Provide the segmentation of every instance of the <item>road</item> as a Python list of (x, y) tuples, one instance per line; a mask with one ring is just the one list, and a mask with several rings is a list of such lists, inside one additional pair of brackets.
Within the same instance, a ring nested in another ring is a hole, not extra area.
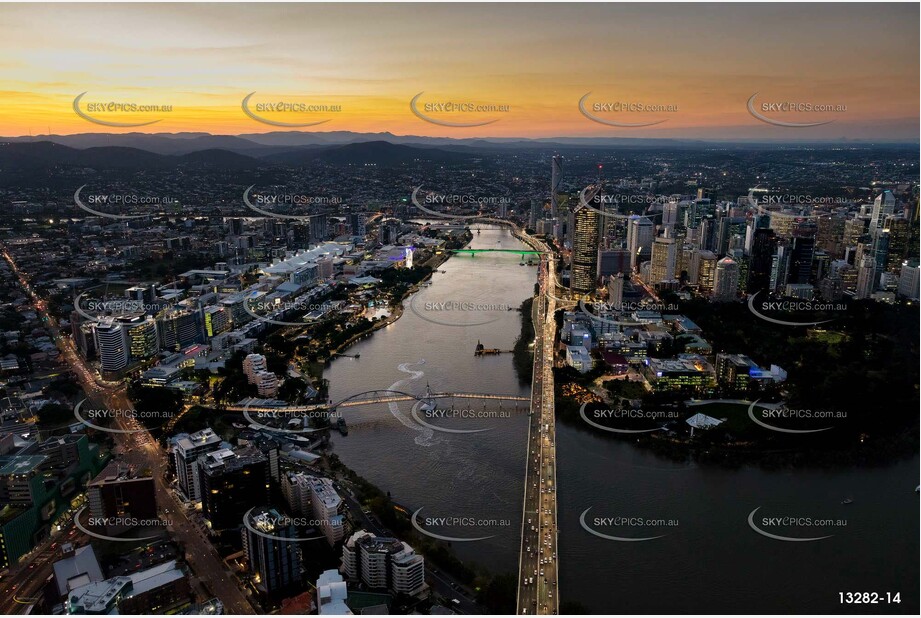
[[(120, 413), (115, 420), (120, 432), (111, 434), (123, 453), (122, 460), (138, 469), (149, 469), (155, 481), (156, 498), (161, 517), (171, 527), (171, 537), (184, 545), (187, 563), (198, 580), (223, 603), (226, 613), (241, 614), (257, 613), (213, 546), (187, 516), (182, 503), (166, 484), (164, 474), (168, 468), (167, 453), (136, 420)], [(135, 409), (126, 394), (124, 385), (102, 381), (77, 352), (71, 339), (61, 335), (57, 322), (48, 312), (46, 304), (34, 291), (4, 247), (3, 255), (30, 297), (46, 328), (61, 352), (62, 358), (75, 374), (91, 402), (97, 405), (102, 404), (110, 410), (128, 411)], [(29, 577), (27, 570), (24, 576), (43, 585), (44, 579)], [(20, 612), (28, 606), (19, 604)]]
[(528, 445), (524, 493), (517, 607), (520, 614), (559, 614), (556, 485), (554, 386), (553, 377), (555, 322), (553, 317), (556, 309), (555, 288), (555, 262), (551, 254), (542, 261), (539, 279), (540, 293), (536, 300), (534, 320), (536, 339), (534, 349), (534, 364), (532, 385), (531, 420), (529, 424)]

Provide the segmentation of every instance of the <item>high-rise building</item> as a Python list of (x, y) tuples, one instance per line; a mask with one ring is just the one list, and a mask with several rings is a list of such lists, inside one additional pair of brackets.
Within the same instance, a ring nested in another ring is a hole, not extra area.
[(628, 252), (625, 248), (617, 248), (605, 249), (599, 248), (598, 252), (597, 269), (597, 276), (600, 278), (605, 278), (615, 274), (630, 273), (630, 256)]
[(203, 342), (203, 335), (198, 311), (183, 309), (171, 308), (163, 311), (157, 315), (157, 330), (160, 341), (161, 349), (176, 351), (191, 344)]
[(639, 263), (646, 260), (650, 256), (652, 245), (654, 238), (654, 226), (651, 220), (645, 217), (633, 215), (628, 219), (627, 230), (627, 248), (630, 254), (630, 262), (631, 270), (635, 271), (638, 267)]
[(130, 362), (130, 351), (127, 333), (122, 324), (113, 318), (101, 318), (95, 327), (95, 342), (99, 355), (102, 372), (118, 372), (127, 368)]
[(869, 232), (871, 236), (875, 237), (879, 230), (883, 228), (887, 216), (895, 214), (896, 201), (894, 196), (891, 191), (885, 190), (875, 198), (869, 224)]
[(129, 346), (130, 361), (133, 362), (150, 358), (159, 352), (159, 341), (155, 319), (150, 316), (139, 316), (123, 320)]
[(857, 284), (855, 294), (856, 298), (863, 299), (870, 297), (876, 289), (877, 285), (877, 273), (875, 259), (869, 255), (865, 255), (861, 260), (858, 268), (857, 277)]
[(553, 155), (551, 165), (551, 218), (555, 220), (559, 218), (559, 200), (558, 195), (561, 190), (563, 167), (563, 159), (561, 155)]
[(532, 230), (536, 230), (537, 221), (541, 213), (541, 204), (540, 200), (536, 199), (531, 199), (530, 204), (529, 219), (528, 228)]
[(202, 455), (220, 449), (222, 445), (222, 441), (210, 427), (191, 434), (183, 433), (174, 436), (171, 440), (171, 448), (174, 466), (178, 481), (178, 488), (189, 501), (197, 501), (201, 499), (201, 487), (198, 464), (198, 458)]
[(717, 264), (717, 257), (712, 251), (698, 251), (698, 269), (697, 284), (699, 289), (704, 292), (711, 292), (714, 288)]
[(258, 589), (268, 596), (297, 591), (301, 582), (301, 568), (302, 560), (298, 543), (289, 539), (295, 539), (298, 535), (290, 518), (273, 508), (261, 507), (249, 511), (246, 522), (241, 531), (244, 550), (247, 557), (249, 570)]
[(206, 337), (211, 338), (229, 330), (232, 324), (230, 312), (225, 306), (208, 306), (204, 310), (204, 326)]
[(905, 261), (902, 266), (900, 271), (898, 291), (898, 295), (908, 299), (916, 301), (919, 300), (919, 283), (921, 283), (921, 279), (919, 279), (919, 263), (915, 260)]
[(342, 570), (350, 581), (359, 582), (373, 590), (389, 590), (395, 594), (418, 595), (426, 589), (424, 578), (424, 559), (415, 553), (409, 545), (394, 538), (377, 537), (366, 531), (361, 530), (353, 534), (343, 546)]
[(150, 522), (158, 519), (154, 479), (150, 476), (138, 476), (116, 463), (112, 463), (87, 485), (87, 500), (89, 507), (91, 522), (97, 522), (105, 528), (106, 534), (116, 535), (138, 526), (142, 522)]
[(311, 244), (319, 244), (326, 240), (328, 236), (328, 223), (326, 214), (316, 214), (309, 217), (309, 240)]
[(607, 305), (616, 309), (622, 306), (623, 302), (624, 275), (620, 274), (613, 274), (608, 281), (608, 294)]
[(739, 264), (729, 257), (725, 257), (717, 262), (713, 288), (713, 300), (718, 301), (730, 301), (738, 298), (739, 276)]
[(785, 242), (782, 243), (778, 242), (772, 259), (770, 280), (769, 287), (772, 292), (777, 292), (784, 289), (788, 281), (789, 270), (790, 266), (790, 257), (791, 247)]
[(252, 504), (268, 503), (270, 499), (270, 471), (267, 457), (256, 448), (240, 448), (233, 450), (223, 448), (200, 456), (198, 460), (199, 472), (201, 480), (202, 514), (208, 521), (212, 530), (235, 529), (242, 525), (243, 515)]
[(756, 293), (769, 288), (770, 284), (772, 260), (776, 250), (776, 240), (773, 229), (765, 228), (754, 228), (753, 235), (748, 283), (746, 289), (748, 293)]
[(667, 283), (677, 282), (676, 268), (677, 254), (677, 247), (675, 238), (657, 237), (652, 245), (650, 275), (650, 279), (649, 284), (656, 285)]
[(574, 211), (574, 225), (572, 255), (571, 289), (574, 294), (588, 294), (595, 290), (597, 275), (597, 254), (599, 247), (599, 214), (592, 209), (580, 204)]
[(894, 273), (900, 272), (903, 263), (908, 255), (908, 251), (912, 229), (908, 219), (902, 216), (892, 215), (886, 218), (883, 232), (888, 232), (888, 249), (886, 258), (886, 262), (884, 266), (887, 271)]

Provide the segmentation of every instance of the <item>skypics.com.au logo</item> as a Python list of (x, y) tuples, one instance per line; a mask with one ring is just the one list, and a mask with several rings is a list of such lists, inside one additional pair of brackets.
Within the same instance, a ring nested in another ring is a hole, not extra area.
[[(484, 518), (468, 516), (435, 516), (419, 517), (424, 507), (415, 511), (411, 517), (411, 523), (415, 530), (426, 536), (451, 543), (456, 542), (472, 542), (486, 540), (498, 536), (499, 531), (509, 529), (512, 525), (511, 520), (498, 518)], [(464, 530), (472, 530), (476, 533), (495, 531), (495, 533), (484, 536), (451, 536), (434, 531), (429, 528), (433, 528), (454, 534)]]
[[(419, 294), (415, 294), (410, 298), (409, 307), (411, 312), (423, 320), (436, 325), (454, 327), (468, 327), (479, 326), (495, 322), (512, 309), (509, 305), (502, 303), (477, 302), (462, 300), (442, 300), (422, 301), (418, 300)], [(482, 318), (469, 319), (471, 315)]]
[[(257, 102), (251, 100), (258, 94), (254, 91), (245, 96), (241, 103), (241, 109), (246, 116), (260, 123), (272, 126), (287, 128), (300, 128), (314, 126), (329, 122), (332, 118), (316, 119), (316, 115), (328, 115), (342, 112), (342, 105), (334, 104), (309, 102), (292, 99)], [(299, 122), (283, 121), (264, 115), (286, 117), (301, 118), (305, 121)]]
[(763, 101), (756, 104), (756, 98), (759, 93), (755, 92), (747, 101), (746, 108), (752, 116), (762, 122), (776, 126), (788, 128), (804, 128), (815, 127), (829, 124), (835, 121), (834, 119), (809, 122), (794, 121), (793, 118), (800, 118), (804, 114), (812, 114), (817, 113), (826, 116), (830, 114), (843, 113), (848, 111), (845, 104), (798, 100), (794, 101), (788, 100)]
[[(511, 109), (511, 105), (481, 102), (449, 100), (436, 100), (425, 102), (420, 100), (425, 91), (414, 96), (408, 105), (413, 114), (424, 121), (445, 127), (460, 128), (480, 127), (498, 122), (501, 118), (494, 118), (479, 120), (485, 114), (492, 116), (509, 113)], [(459, 121), (461, 118), (476, 118), (476, 120)]]
[[(678, 105), (646, 102), (634, 100), (599, 101), (589, 104), (588, 100), (592, 92), (588, 92), (579, 99), (578, 108), (581, 114), (593, 122), (619, 128), (636, 128), (653, 126), (667, 122), (668, 118), (660, 119), (652, 119), (663, 114), (678, 113)], [(626, 118), (625, 114), (630, 115), (640, 115), (651, 120), (636, 122), (626, 122), (615, 118)]]
[(491, 430), (493, 426), (468, 429), (443, 427), (424, 420), (420, 415), (420, 408), (425, 417), (430, 420), (443, 419), (467, 421), (471, 419), (476, 420), (490, 420), (511, 418), (511, 414), (506, 410), (475, 410), (471, 408), (446, 408), (432, 407), (422, 400), (419, 405), (414, 405), (410, 413), (413, 419), (422, 426), (435, 431), (452, 434), (462, 434), (479, 433)]
[(300, 536), (299, 531), (303, 529), (324, 531), (333, 528), (342, 527), (343, 521), (298, 517), (290, 517), (273, 510), (263, 510), (253, 515), (255, 507), (248, 510), (243, 517), (243, 524), (246, 529), (259, 536), (279, 542), (301, 542), (325, 539), (326, 535), (310, 536)]
[[(74, 97), (72, 108), (76, 115), (84, 120), (99, 125), (118, 128), (139, 127), (151, 125), (159, 122), (163, 119), (155, 116), (173, 112), (173, 106), (169, 104), (145, 104), (129, 101), (103, 100), (94, 100), (82, 101), (87, 93), (86, 91)], [(114, 120), (114, 118), (132, 118), (132, 121)]]
[(826, 423), (841, 423), (846, 422), (848, 412), (841, 410), (818, 410), (806, 408), (791, 408), (781, 405), (771, 405), (763, 404), (758, 407), (758, 399), (748, 407), (748, 415), (751, 420), (763, 428), (782, 433), (795, 434), (807, 434), (827, 431), (834, 428)]
[(315, 206), (337, 206), (343, 203), (342, 198), (333, 196), (318, 196), (288, 193), (283, 194), (253, 193), (255, 185), (251, 185), (243, 191), (242, 200), (249, 209), (261, 215), (282, 219), (308, 222), (312, 216), (308, 214), (288, 214), (267, 209), (269, 208), (284, 209), (301, 208)]
[(629, 434), (647, 433), (662, 430), (663, 424), (677, 420), (680, 416), (677, 410), (654, 410), (638, 408), (614, 408), (606, 407), (594, 409), (587, 411), (588, 403), (584, 403), (580, 408), (580, 416), (586, 423), (595, 428), (614, 433)]
[[(757, 533), (773, 540), (785, 542), (812, 542), (832, 538), (836, 534), (826, 534), (832, 530), (845, 528), (849, 522), (843, 518), (832, 518), (797, 515), (763, 516), (756, 518), (756, 514), (762, 507), (758, 506), (750, 512), (747, 519), (749, 527)], [(820, 536), (815, 536), (817, 532)]]
[[(320, 320), (332, 313), (339, 311), (344, 303), (340, 302), (316, 302), (308, 300), (281, 301), (277, 302), (270, 301), (245, 299), (242, 306), (246, 313), (257, 320), (281, 326), (303, 326)], [(304, 319), (300, 321), (286, 321), (277, 318), (299, 314), (304, 315)]]
[[(148, 217), (161, 211), (174, 210), (180, 205), (177, 199), (167, 196), (153, 196), (134, 193), (88, 193), (84, 196), (82, 192), (88, 185), (84, 184), (77, 189), (74, 194), (75, 205), (82, 210), (95, 216), (119, 220), (127, 220)], [(99, 209), (101, 208), (114, 208), (124, 210), (130, 209), (135, 210), (139, 208), (143, 210), (149, 209), (151, 212), (144, 214), (122, 214)], [(157, 212), (153, 212), (156, 207)]]
[(145, 431), (165, 425), (175, 416), (175, 412), (163, 410), (147, 410), (100, 408), (84, 405), (87, 400), (83, 399), (74, 406), (73, 413), (76, 420), (91, 429), (114, 434), (131, 434)]
[(783, 313), (783, 318), (809, 317), (813, 318), (820, 317), (838, 312), (847, 312), (847, 305), (843, 303), (819, 302), (810, 300), (792, 299), (772, 300), (765, 295), (760, 301), (755, 301), (762, 292), (756, 292), (748, 298), (748, 309), (755, 316), (765, 321), (780, 325), (797, 327), (808, 326), (815, 326), (833, 321), (838, 318), (832, 317), (828, 319), (806, 321), (802, 319), (781, 319), (781, 317), (773, 317), (764, 313), (771, 311)]
[(666, 203), (662, 201), (661, 196), (631, 196), (631, 199), (622, 201), (617, 198), (624, 196), (602, 194), (598, 185), (589, 185), (580, 192), (579, 199), (579, 206), (593, 211), (605, 217), (623, 220), (629, 220), (643, 217), (650, 219), (662, 216), (663, 212), (648, 212), (641, 214), (620, 213), (616, 210), (621, 206), (644, 204), (650, 206)]
[[(414, 206), (426, 214), (439, 218), (459, 221), (481, 219), (491, 215), (482, 213), (485, 208), (497, 208), (503, 205), (511, 205), (511, 199), (506, 196), (476, 196), (465, 194), (447, 194), (428, 191), (423, 193), (421, 184), (412, 191), (411, 201)], [(465, 212), (465, 214), (452, 214), (435, 210), (439, 208), (454, 209)], [(476, 211), (476, 214), (466, 214), (472, 210)]]
[[(580, 516), (580, 524), (583, 529), (594, 536), (610, 541), (623, 542), (639, 542), (656, 540), (667, 536), (666, 530), (678, 527), (680, 521), (675, 518), (656, 518), (633, 515), (616, 515), (598, 516), (588, 519), (588, 514), (595, 507), (587, 507)], [(663, 532), (659, 534), (648, 535), (649, 532)]]
[[(143, 519), (129, 516), (107, 517), (88, 517), (86, 526), (81, 522), (81, 518), (88, 507), (84, 506), (78, 510), (73, 519), (75, 527), (89, 536), (105, 541), (138, 543), (161, 538), (174, 523), (170, 520), (158, 518), (152, 519)], [(103, 533), (115, 529), (119, 532), (124, 531), (123, 535), (116, 536)], [(146, 536), (131, 536), (132, 530), (134, 535), (139, 532)]]

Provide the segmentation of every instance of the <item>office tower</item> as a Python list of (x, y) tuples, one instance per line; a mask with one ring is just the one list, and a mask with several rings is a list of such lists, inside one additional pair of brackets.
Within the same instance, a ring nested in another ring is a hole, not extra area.
[(382, 245), (392, 245), (397, 244), (401, 229), (401, 223), (395, 219), (385, 219), (380, 226), (380, 235), (379, 240)]
[(270, 499), (270, 475), (267, 457), (256, 448), (240, 448), (233, 450), (223, 448), (200, 456), (198, 462), (201, 485), (202, 513), (209, 522), (212, 530), (235, 529), (242, 525), (243, 515), (252, 504), (268, 503)]
[(540, 200), (536, 199), (531, 199), (530, 204), (529, 219), (528, 228), (532, 230), (536, 230), (537, 221), (541, 212), (541, 204)]
[(785, 242), (778, 241), (772, 259), (769, 286), (771, 292), (778, 292), (784, 289), (788, 281), (788, 277), (790, 262), (790, 257), (791, 247)]
[(712, 251), (697, 251), (698, 267), (697, 285), (701, 291), (709, 292), (713, 290), (717, 265), (717, 257)]
[(127, 333), (122, 323), (110, 317), (100, 319), (95, 328), (95, 346), (99, 354), (102, 372), (119, 372), (128, 367), (130, 360), (130, 351)]
[(231, 329), (232, 324), (230, 312), (222, 305), (218, 306), (212, 305), (204, 309), (204, 327), (206, 337), (211, 338), (216, 336)]
[(812, 270), (812, 263), (815, 251), (815, 224), (808, 222), (799, 222), (791, 228), (792, 240), (792, 250), (790, 256), (790, 262), (788, 283), (809, 283)]
[(139, 522), (150, 522), (158, 520), (154, 479), (150, 476), (137, 476), (126, 467), (122, 467), (117, 463), (112, 463), (87, 485), (87, 498), (91, 521), (101, 522), (105, 529), (105, 534), (118, 535), (137, 526)]
[(201, 483), (198, 464), (198, 458), (202, 455), (220, 449), (222, 445), (222, 441), (211, 428), (207, 428), (191, 434), (182, 433), (175, 436), (171, 439), (171, 448), (174, 466), (178, 482), (178, 487), (187, 500), (198, 502), (201, 498)]
[(353, 212), (349, 214), (349, 220), (352, 236), (360, 237), (362, 240), (366, 235), (366, 225), (367, 215), (363, 212)]
[(394, 538), (377, 537), (366, 531), (362, 530), (353, 534), (343, 546), (342, 569), (349, 581), (359, 582), (373, 590), (388, 590), (395, 594), (417, 595), (425, 590), (424, 573), (424, 559), (415, 553), (409, 545)]
[(919, 279), (919, 264), (917, 260), (910, 260), (903, 263), (900, 271), (898, 291), (898, 295), (913, 301), (919, 300), (919, 283), (921, 283)]
[(888, 259), (890, 248), (890, 234), (888, 229), (880, 229), (872, 239), (870, 252), (874, 260), (876, 272), (881, 273), (885, 271)]
[(608, 293), (607, 304), (611, 307), (616, 309), (622, 306), (623, 302), (623, 291), (625, 280), (623, 274), (613, 274), (608, 280)]
[(597, 276), (601, 279), (615, 274), (626, 273), (630, 273), (630, 253), (624, 248), (603, 249), (599, 247), (598, 251), (597, 270)]
[(746, 219), (743, 217), (731, 217), (727, 216), (718, 219), (718, 228), (714, 251), (719, 255), (724, 255), (728, 253), (734, 237), (740, 235), (744, 238), (746, 227)]
[(180, 308), (168, 308), (157, 315), (157, 330), (160, 342), (160, 347), (165, 350), (177, 351), (191, 344), (203, 342), (202, 332), (199, 311)]
[(716, 219), (711, 216), (707, 216), (701, 219), (697, 227), (699, 235), (698, 238), (698, 248), (702, 250), (707, 250), (717, 252), (717, 245), (716, 240), (718, 223)]
[(553, 155), (551, 165), (551, 218), (555, 220), (559, 218), (559, 202), (558, 195), (561, 190), (561, 186), (563, 169), (563, 159), (561, 155)]
[(309, 217), (309, 242), (312, 244), (319, 244), (326, 240), (328, 236), (328, 223), (326, 214), (316, 214)]
[(653, 244), (651, 253), (650, 284), (657, 285), (669, 282), (677, 282), (676, 270), (677, 252), (676, 240), (673, 238), (657, 237)]
[(227, 221), (230, 234), (236, 236), (242, 236), (244, 228), (244, 220), (241, 218), (231, 218), (227, 220)]
[(678, 222), (679, 202), (674, 198), (663, 204), (662, 211), (662, 223), (664, 227), (670, 228), (674, 228)]
[(709, 199), (704, 198), (695, 200), (689, 203), (685, 212), (684, 223), (686, 228), (699, 228), (702, 220), (709, 217), (712, 218), (715, 214), (715, 204)]
[(253, 580), (260, 591), (269, 596), (295, 591), (299, 588), (301, 580), (301, 556), (297, 541), (285, 540), (297, 538), (297, 531), (289, 518), (273, 508), (267, 507), (254, 508), (248, 513), (246, 522), (241, 531), (244, 551), (246, 555), (250, 572), (254, 575)]
[(816, 244), (817, 248), (825, 251), (834, 259), (839, 259), (843, 254), (844, 246), (843, 242), (847, 220), (845, 217), (835, 214), (822, 214), (816, 220)]
[(590, 208), (579, 204), (573, 213), (574, 221), (571, 281), (571, 289), (574, 294), (587, 294), (595, 291), (597, 275), (597, 252), (599, 248), (599, 214)]
[(630, 254), (630, 266), (632, 271), (636, 270), (639, 263), (650, 255), (654, 236), (654, 227), (652, 221), (645, 217), (633, 215), (628, 219), (627, 238), (627, 248)]
[(123, 327), (126, 331), (129, 347), (130, 362), (146, 359), (156, 355), (159, 351), (159, 340), (156, 325), (156, 320), (150, 316), (129, 318), (122, 318)]
[(867, 255), (862, 258), (858, 269), (857, 278), (857, 283), (855, 296), (859, 299), (865, 299), (872, 295), (876, 290), (877, 274), (875, 259), (871, 255)]
[(875, 236), (883, 227), (887, 216), (894, 214), (896, 203), (895, 198), (891, 191), (887, 190), (875, 198), (869, 224), (869, 232), (871, 236)]
[(856, 217), (846, 221), (844, 225), (844, 231), (842, 241), (843, 247), (855, 247), (860, 240), (867, 232), (869, 219), (860, 217)]
[(737, 298), (739, 285), (739, 264), (729, 257), (725, 257), (717, 262), (713, 286), (713, 299), (716, 301), (730, 301)]
[(899, 273), (908, 254), (912, 229), (908, 219), (902, 216), (891, 215), (886, 218), (884, 227), (884, 231), (888, 231), (888, 248), (885, 269), (890, 272)]

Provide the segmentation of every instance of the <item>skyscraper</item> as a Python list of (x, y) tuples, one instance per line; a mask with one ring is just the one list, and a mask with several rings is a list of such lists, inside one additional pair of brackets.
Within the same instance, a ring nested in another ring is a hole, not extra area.
[(586, 294), (591, 292), (595, 289), (597, 274), (597, 253), (599, 245), (599, 214), (590, 208), (580, 204), (574, 211), (574, 220), (571, 283), (572, 292), (578, 294)]
[(677, 280), (676, 271), (677, 247), (675, 238), (657, 237), (652, 246), (650, 279), (649, 284), (656, 285)]
[(301, 557), (297, 542), (289, 539), (296, 539), (297, 533), (290, 519), (274, 508), (262, 507), (249, 511), (246, 522), (241, 532), (244, 550), (257, 588), (268, 595), (295, 590), (300, 582)]
[(875, 237), (877, 233), (883, 226), (887, 216), (894, 214), (896, 204), (894, 195), (888, 190), (884, 191), (875, 199), (870, 220), (870, 234)]
[(631, 270), (636, 270), (639, 262), (650, 255), (653, 240), (654, 228), (652, 221), (645, 217), (639, 216), (631, 216), (628, 221), (627, 238), (627, 247), (630, 254), (630, 262)]
[(554, 155), (552, 158), (551, 181), (551, 218), (556, 220), (559, 216), (559, 207), (558, 194), (561, 187), (563, 168), (563, 159), (561, 155)]
[(739, 266), (731, 257), (725, 257), (717, 262), (713, 288), (713, 300), (718, 301), (730, 301), (737, 298), (739, 277)]

